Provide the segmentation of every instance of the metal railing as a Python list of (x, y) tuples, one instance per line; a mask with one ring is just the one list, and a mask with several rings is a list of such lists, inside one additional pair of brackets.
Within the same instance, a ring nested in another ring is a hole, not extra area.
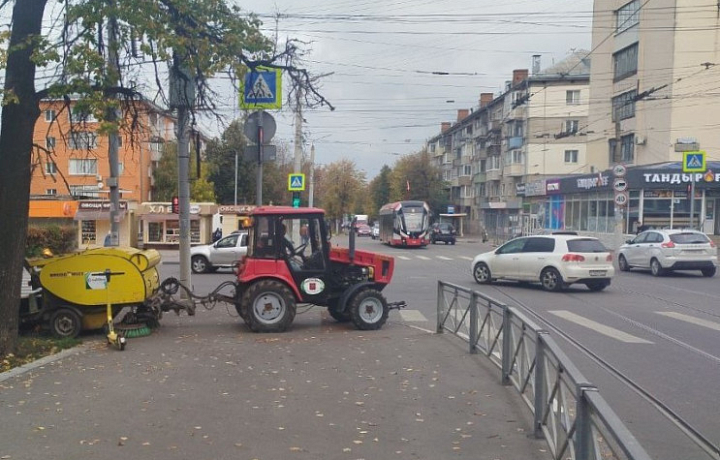
[(501, 383), (514, 386), (533, 414), (535, 438), (545, 438), (553, 459), (596, 460), (650, 460), (650, 457), (598, 392), (597, 388), (584, 377), (549, 335), (515, 308), (503, 304), (479, 292), (455, 285), (439, 281), (437, 299), (437, 333), (450, 332), (468, 342), (470, 353), (482, 353), (501, 369)]

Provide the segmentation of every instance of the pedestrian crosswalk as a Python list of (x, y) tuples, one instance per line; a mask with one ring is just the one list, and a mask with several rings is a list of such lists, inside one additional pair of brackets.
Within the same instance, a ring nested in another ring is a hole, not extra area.
[(430, 260), (453, 261), (453, 260), (472, 261), (474, 258), (467, 256), (458, 256), (450, 257), (442, 255), (426, 256), (428, 255), (421, 255), (393, 255), (394, 258), (405, 261), (418, 260), (428, 261)]

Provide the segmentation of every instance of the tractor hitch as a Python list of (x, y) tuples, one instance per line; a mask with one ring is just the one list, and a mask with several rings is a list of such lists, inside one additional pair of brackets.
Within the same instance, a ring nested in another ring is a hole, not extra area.
[(406, 301), (395, 301), (397, 302), (392, 302), (388, 303), (388, 309), (391, 310), (397, 309), (398, 310), (408, 307)]

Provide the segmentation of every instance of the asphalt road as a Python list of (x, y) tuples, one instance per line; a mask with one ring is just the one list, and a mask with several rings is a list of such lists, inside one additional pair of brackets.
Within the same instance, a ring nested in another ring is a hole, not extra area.
[[(477, 290), (509, 305), (516, 306), (534, 314), (533, 319), (544, 327), (557, 328), (550, 333), (584, 375), (599, 388), (600, 392), (654, 459), (700, 459), (713, 458), (700, 449), (656, 408), (612, 372), (630, 380), (681, 418), (715, 445), (720, 445), (720, 420), (717, 396), (720, 392), (720, 339), (720, 285), (717, 278), (703, 278), (699, 272), (686, 272), (656, 278), (645, 272), (618, 273), (608, 289), (594, 294), (581, 285), (562, 293), (548, 293), (536, 286), (520, 286), (513, 283), (475, 284), (470, 271), (471, 260), (476, 254), (493, 249), (490, 245), (466, 239), (453, 246), (440, 244), (423, 249), (390, 248), (376, 241), (361, 238), (357, 245), (396, 257), (396, 273), (393, 284), (386, 289), (387, 296), (408, 301), (407, 319), (422, 327), (434, 329), (437, 279)], [(582, 345), (606, 363), (605, 368), (580, 350), (573, 342)], [(569, 341), (559, 333), (567, 334)]]

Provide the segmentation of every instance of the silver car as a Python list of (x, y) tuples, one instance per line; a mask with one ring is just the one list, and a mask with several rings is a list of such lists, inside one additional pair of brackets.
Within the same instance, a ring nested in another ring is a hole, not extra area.
[(194, 273), (202, 273), (213, 272), (220, 268), (232, 268), (241, 257), (247, 254), (247, 244), (248, 234), (237, 232), (225, 237), (212, 244), (208, 245), (195, 246), (191, 248), (191, 268)]
[(711, 277), (715, 275), (718, 262), (716, 246), (707, 235), (699, 231), (670, 229), (644, 231), (622, 245), (618, 251), (618, 266), (621, 271), (628, 271), (632, 268), (650, 269), (653, 276), (660, 276), (669, 271), (680, 270), (700, 270), (705, 277)]

